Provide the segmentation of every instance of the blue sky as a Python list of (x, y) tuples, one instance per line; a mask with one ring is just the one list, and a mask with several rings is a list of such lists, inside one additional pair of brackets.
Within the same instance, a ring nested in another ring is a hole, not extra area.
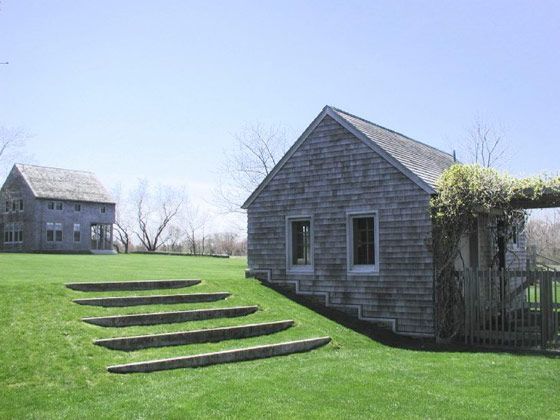
[(215, 165), (245, 123), (284, 124), (294, 139), (328, 103), (448, 151), (459, 144), (477, 113), (504, 127), (513, 153), (505, 167), (517, 176), (560, 169), (560, 3), (541, 1), (471, 1), (467, 2), (377, 1), (188, 2), (184, 1), (51, 1), (3, 0), (0, 11), (0, 61), (10, 61), (8, 66), (0, 66), (0, 125), (22, 127), (34, 135), (27, 148), (38, 164), (93, 170), (109, 185), (145, 177), (157, 182), (187, 185), (194, 199), (201, 199), (216, 180)]

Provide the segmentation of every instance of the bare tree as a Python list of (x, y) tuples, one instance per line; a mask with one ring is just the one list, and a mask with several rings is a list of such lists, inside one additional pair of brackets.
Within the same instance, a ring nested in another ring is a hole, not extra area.
[(485, 167), (494, 167), (502, 163), (507, 157), (508, 149), (503, 131), (497, 128), (493, 125), (484, 120), (481, 116), (477, 116), (468, 132), (464, 146), (471, 162), (479, 164)]
[(135, 193), (135, 201), (137, 228), (136, 236), (147, 251), (156, 251), (169, 240), (170, 236), (169, 228), (172, 222), (179, 213), (186, 200), (184, 192), (170, 187), (161, 186), (154, 190), (150, 188), (147, 180), (141, 180)]
[(3, 172), (7, 171), (12, 166), (16, 159), (22, 155), (26, 143), (30, 136), (25, 131), (21, 129), (2, 127), (0, 125), (0, 171)]
[(225, 159), (220, 169), (219, 187), (214, 191), (215, 203), (219, 208), (229, 213), (242, 212), (240, 207), (245, 200), (269, 173), (285, 153), (287, 149), (286, 135), (285, 130), (277, 126), (265, 127), (261, 124), (245, 125), (242, 131), (235, 136), (235, 143), (234, 148), (226, 152)]
[(166, 247), (173, 252), (181, 252), (183, 249), (183, 240), (185, 236), (185, 232), (179, 225), (175, 224), (169, 227), (168, 243)]
[(124, 253), (128, 253), (131, 245), (134, 232), (134, 219), (130, 203), (130, 197), (125, 197), (120, 184), (113, 189), (113, 197), (116, 203), (115, 228), (115, 237), (117, 249), (120, 253), (120, 247), (123, 248)]
[(186, 212), (185, 219), (186, 239), (189, 252), (196, 255), (198, 253), (205, 254), (206, 230), (206, 226), (209, 220), (208, 213), (201, 212), (199, 206), (194, 207), (189, 207)]

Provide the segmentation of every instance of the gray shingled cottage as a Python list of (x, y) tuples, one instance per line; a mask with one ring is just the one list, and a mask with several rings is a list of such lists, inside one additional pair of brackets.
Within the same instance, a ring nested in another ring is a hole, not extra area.
[(86, 252), (103, 253), (112, 252), (113, 236), (113, 226), (115, 219), (115, 205), (110, 195), (93, 173), (89, 172), (19, 164), (15, 164), (0, 191), (0, 203), (2, 207), (0, 215), (0, 250), (6, 252)]
[[(298, 293), (324, 297), (326, 305), (334, 307), (366, 320), (385, 323), (397, 333), (422, 336), (434, 336), (432, 225), (429, 210), (429, 199), (435, 192), (437, 178), (455, 161), (452, 155), (333, 107), (326, 106), (244, 204), (248, 217), (248, 275), (292, 289)], [(465, 255), (472, 266), (483, 265), (484, 225), (474, 247), (466, 243), (464, 253), (476, 248), (476, 254)]]

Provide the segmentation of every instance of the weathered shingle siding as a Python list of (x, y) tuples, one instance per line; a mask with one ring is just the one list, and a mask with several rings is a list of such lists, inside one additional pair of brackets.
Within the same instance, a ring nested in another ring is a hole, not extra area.
[[(35, 236), (34, 241), (38, 246), (33, 250), (50, 251), (84, 252), (91, 250), (91, 224), (113, 224), (115, 219), (115, 204), (109, 204), (80, 202), (57, 200), (51, 200), (37, 199), (34, 206), (35, 216), (35, 225), (33, 231)], [(62, 223), (63, 231), (63, 240), (59, 242), (47, 242), (46, 237), (46, 223)], [(64, 205), (62, 210), (48, 209), (48, 205), (49, 201), (60, 202)], [(74, 242), (74, 224), (80, 224), (81, 237), (79, 242)], [(82, 209), (78, 212), (74, 210), (74, 204), (79, 203)], [(101, 213), (101, 207), (106, 207), (106, 213)]]
[[(272, 280), (280, 283), (299, 282), (299, 291), (328, 295), (329, 303), (349, 312), (356, 313), (359, 306), (363, 317), (397, 319), (397, 331), (406, 333), (433, 334), (433, 283), (432, 256), (427, 246), (430, 241), (432, 227), (428, 211), (429, 195), (331, 118), (327, 116), (262, 191), (248, 208), (248, 245), (249, 267), (253, 269), (272, 270)], [(350, 210), (379, 210), (380, 271), (378, 275), (347, 275), (346, 212)], [(313, 217), (314, 272), (306, 275), (286, 274), (286, 216), (309, 215)]]
[[(0, 251), (16, 252), (50, 251), (71, 252), (88, 252), (91, 248), (91, 224), (113, 224), (115, 220), (115, 203), (98, 203), (63, 200), (37, 199), (25, 180), (14, 167), (0, 190)], [(4, 243), (4, 231), (6, 223), (23, 223), (23, 243)], [(55, 223), (63, 223), (63, 241), (46, 242), (46, 226), (48, 222)], [(22, 198), (24, 202), (24, 210), (5, 213), (5, 201)], [(79, 242), (74, 242), (74, 224), (80, 224), (81, 237)], [(50, 201), (63, 204), (63, 210), (48, 209), (48, 205)], [(81, 205), (81, 211), (75, 211), (73, 206), (77, 203)], [(106, 207), (106, 212), (101, 214), (101, 207)]]
[[(33, 194), (17, 170), (12, 170), (8, 176), (0, 191), (0, 250), (14, 252), (19, 252), (27, 250), (34, 245), (35, 238), (32, 228), (34, 222), (33, 211), (32, 211), (35, 200)], [(23, 223), (23, 243), (18, 243), (4, 244), (4, 228), (7, 223)], [(5, 212), (5, 200), (23, 199), (24, 205), (24, 212)]]

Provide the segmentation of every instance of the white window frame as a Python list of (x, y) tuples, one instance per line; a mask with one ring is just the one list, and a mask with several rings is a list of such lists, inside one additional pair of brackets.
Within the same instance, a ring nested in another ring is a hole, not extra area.
[[(313, 217), (307, 213), (303, 215), (291, 215), (286, 217), (286, 271), (288, 274), (307, 273), (312, 273), (314, 270), (314, 228)], [(309, 221), (310, 225), (309, 239), (310, 239), (309, 245), (310, 249), (310, 264), (304, 265), (294, 265), (292, 261), (292, 222)]]
[[(376, 209), (369, 209), (365, 210), (350, 210), (346, 212), (346, 224), (347, 246), (347, 275), (361, 275), (365, 274), (372, 275), (378, 275), (380, 266), (379, 255), (379, 211)], [(353, 220), (356, 218), (361, 218), (364, 217), (374, 217), (374, 252), (375, 264), (371, 265), (353, 265), (354, 256), (353, 253), (354, 248), (353, 237)]]

